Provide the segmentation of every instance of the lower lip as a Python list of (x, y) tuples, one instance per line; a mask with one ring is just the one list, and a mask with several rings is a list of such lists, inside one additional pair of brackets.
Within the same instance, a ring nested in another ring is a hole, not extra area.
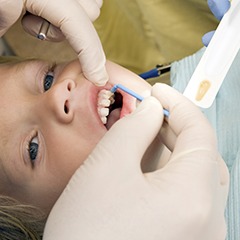
[(120, 119), (127, 115), (131, 113), (135, 110), (136, 106), (136, 99), (128, 94), (122, 91), (123, 90), (118, 90), (121, 95), (122, 95), (123, 99), (122, 108), (120, 116)]

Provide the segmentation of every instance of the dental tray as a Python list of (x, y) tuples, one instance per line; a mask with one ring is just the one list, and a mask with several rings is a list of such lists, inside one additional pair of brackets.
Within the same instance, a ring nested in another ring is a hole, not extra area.
[(230, 9), (228, 11), (224, 16), (221, 21), (207, 48), (202, 57), (189, 82), (183, 94), (198, 106), (203, 108), (207, 108), (211, 106), (232, 63), (240, 47), (240, 0), (232, 0)]

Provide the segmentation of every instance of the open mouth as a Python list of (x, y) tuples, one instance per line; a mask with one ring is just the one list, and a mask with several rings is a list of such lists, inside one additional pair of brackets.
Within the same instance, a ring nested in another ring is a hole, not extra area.
[(101, 120), (107, 129), (110, 129), (113, 124), (121, 118), (121, 112), (123, 105), (123, 98), (122, 94), (118, 92), (112, 93), (111, 91), (104, 89), (100, 91), (98, 95), (98, 113)]

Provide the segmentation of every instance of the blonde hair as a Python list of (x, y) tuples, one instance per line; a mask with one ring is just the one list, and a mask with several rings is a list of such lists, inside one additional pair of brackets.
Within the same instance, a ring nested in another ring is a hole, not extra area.
[(29, 205), (24, 205), (13, 199), (9, 197), (0, 195), (0, 239), (3, 240), (38, 240), (42, 239), (43, 232), (46, 220), (46, 215), (41, 211), (37, 208)]

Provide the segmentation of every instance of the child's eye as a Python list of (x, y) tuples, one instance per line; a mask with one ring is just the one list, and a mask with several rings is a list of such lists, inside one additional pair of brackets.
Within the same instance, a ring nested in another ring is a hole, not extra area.
[(56, 65), (56, 63), (54, 63), (50, 66), (49, 66), (48, 70), (45, 73), (43, 79), (43, 88), (44, 92), (48, 91), (52, 86), (54, 82), (54, 73)]
[(38, 152), (39, 143), (38, 145), (38, 139), (39, 138), (35, 137), (29, 142), (29, 156), (31, 161), (33, 161), (37, 158)]
[(44, 78), (43, 83), (44, 92), (49, 90), (51, 87), (53, 83), (54, 79), (54, 73), (51, 71), (47, 73), (46, 74)]

